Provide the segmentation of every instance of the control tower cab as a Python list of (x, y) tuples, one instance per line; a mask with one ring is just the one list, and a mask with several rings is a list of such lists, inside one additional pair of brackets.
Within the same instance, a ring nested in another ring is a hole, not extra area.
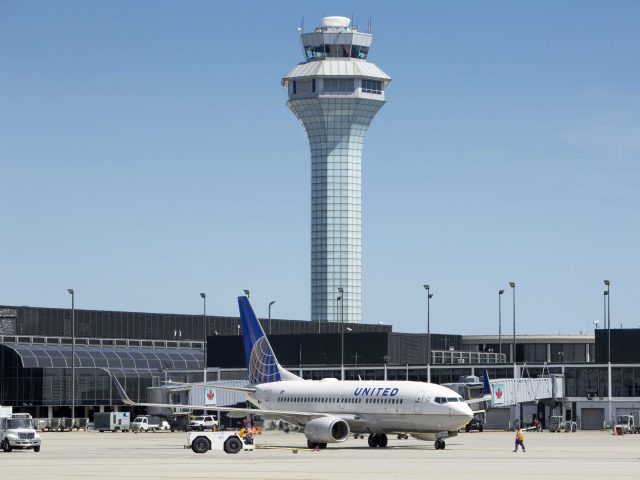
[(305, 60), (285, 75), (282, 81), (288, 92), (287, 104), (304, 126), (310, 145), (312, 166), (311, 171), (312, 202), (311, 320), (328, 321), (362, 322), (362, 236), (361, 167), (364, 138), (372, 120), (385, 101), (385, 89), (391, 80), (387, 74), (374, 64), (367, 62), (372, 41), (372, 34), (358, 31), (347, 17), (332, 16), (323, 18), (320, 25), (313, 32), (300, 34)]

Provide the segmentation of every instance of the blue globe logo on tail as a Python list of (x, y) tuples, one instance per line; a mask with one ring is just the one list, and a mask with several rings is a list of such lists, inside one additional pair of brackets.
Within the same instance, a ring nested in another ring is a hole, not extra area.
[(267, 383), (281, 380), (276, 358), (266, 337), (261, 337), (253, 346), (251, 353), (248, 367), (249, 371), (250, 382), (254, 384), (259, 383)]

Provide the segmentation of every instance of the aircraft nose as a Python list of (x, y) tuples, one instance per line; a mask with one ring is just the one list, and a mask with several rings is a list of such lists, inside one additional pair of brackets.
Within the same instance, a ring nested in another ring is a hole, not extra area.
[(464, 403), (463, 403), (459, 405), (459, 409), (461, 414), (467, 417), (467, 421), (472, 419), (474, 415), (472, 410), (468, 404)]

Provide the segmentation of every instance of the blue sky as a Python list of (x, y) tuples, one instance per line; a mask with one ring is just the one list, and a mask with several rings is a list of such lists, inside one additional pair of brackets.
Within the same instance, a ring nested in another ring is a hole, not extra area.
[[(200, 290), (209, 293), (208, 312), (237, 316), (236, 295), (248, 288), (259, 316), (274, 299), (274, 318), (309, 319), (310, 287), (310, 160), (304, 131), (287, 107), (280, 78), (302, 58), (297, 29), (303, 16), (306, 29), (314, 27), (323, 15), (354, 15), (362, 29), (372, 17), (374, 40), (370, 58), (393, 78), (383, 107), (368, 132), (363, 159), (364, 321), (391, 323), (398, 332), (426, 330), (424, 282), (433, 285), (432, 331), (487, 334), (497, 331), (497, 290), (516, 281), (518, 328), (523, 333), (586, 333), (602, 315), (602, 279), (612, 280), (611, 314), (614, 325), (639, 326), (640, 165), (640, 4), (632, 1), (440, 2), (276, 2), (148, 1), (0, 1), (0, 305), (68, 306), (67, 288), (76, 288), (78, 308), (194, 313), (201, 311)], [(503, 301), (504, 322), (510, 324), (511, 298), (508, 291)]]

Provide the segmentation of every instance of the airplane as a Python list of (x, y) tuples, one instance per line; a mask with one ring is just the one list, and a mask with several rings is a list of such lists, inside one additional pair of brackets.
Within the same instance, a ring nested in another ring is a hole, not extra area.
[[(114, 382), (124, 403), (132, 406), (199, 409), (223, 411), (235, 416), (260, 415), (266, 418), (278, 419), (302, 427), (309, 448), (326, 448), (328, 443), (343, 443), (352, 435), (368, 435), (368, 444), (371, 448), (388, 446), (388, 435), (411, 436), (420, 440), (435, 440), (435, 449), (445, 449), (445, 438), (457, 435), (457, 431), (468, 423), (479, 410), (473, 411), (468, 404), (489, 401), (492, 395), (486, 370), (483, 385), (483, 397), (465, 401), (453, 390), (437, 384), (409, 381), (343, 381), (332, 378), (317, 380), (305, 380), (281, 366), (246, 296), (238, 297), (245, 353), (249, 376), (249, 387), (231, 387), (215, 386), (214, 388), (242, 393), (256, 409), (214, 406), (138, 403), (131, 401), (115, 377)], [(190, 386), (211, 384), (169, 382), (174, 385)]]

